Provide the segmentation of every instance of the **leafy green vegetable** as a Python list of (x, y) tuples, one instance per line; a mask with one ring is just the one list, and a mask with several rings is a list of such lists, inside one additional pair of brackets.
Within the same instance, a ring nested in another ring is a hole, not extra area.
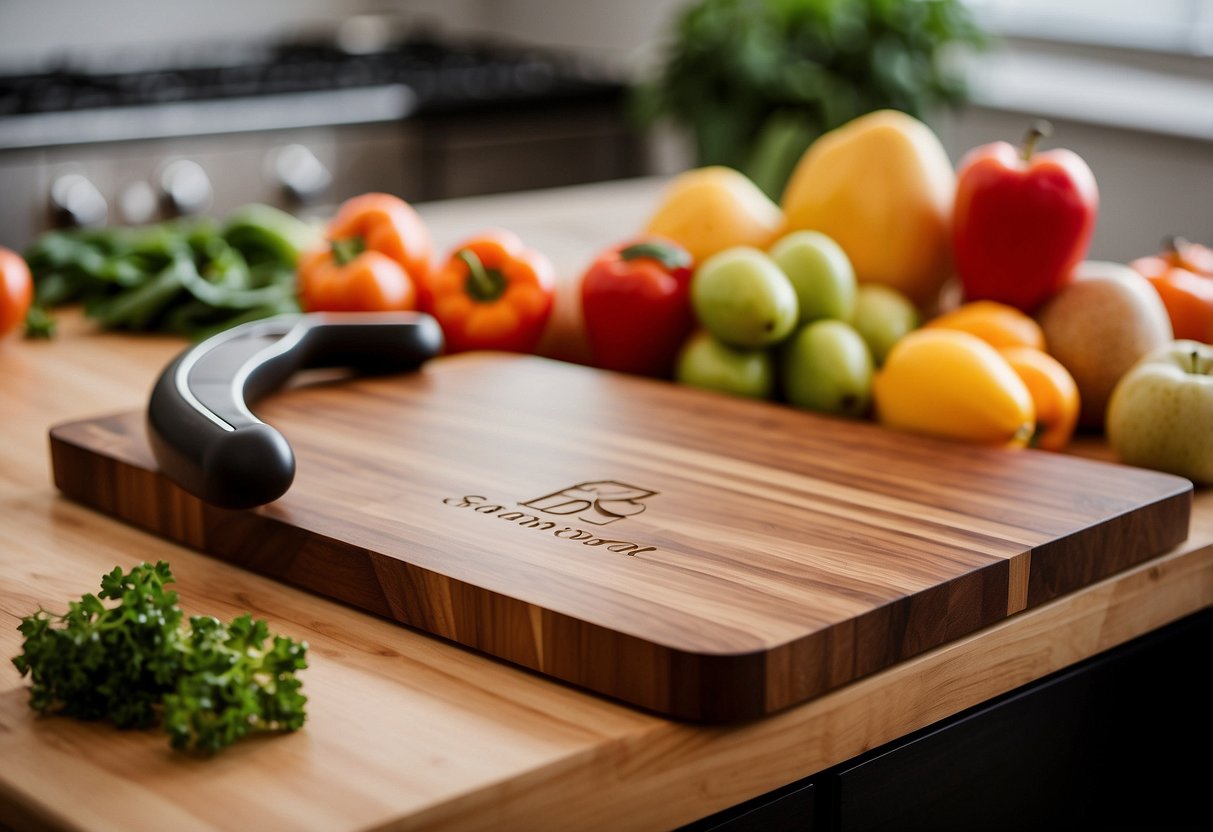
[(35, 299), (26, 323), (28, 337), (49, 337), (47, 308), (80, 301), (87, 315), (105, 329), (170, 332), (199, 338), (248, 320), (297, 311), (295, 269), (299, 255), (319, 242), (319, 233), (308, 224), (271, 206), (254, 204), (235, 210), (221, 225), (209, 219), (179, 220), (150, 226), (50, 232), (39, 237), (24, 254), (35, 280)]
[(962, 0), (696, 0), (680, 15), (657, 77), (636, 88), (637, 114), (648, 123), (664, 116), (692, 130), (699, 165), (729, 165), (747, 174), (773, 198), (778, 198), (795, 162), (815, 137), (869, 111), (890, 107), (921, 117), (936, 106), (954, 104), (964, 100), (964, 84), (948, 62), (956, 47), (980, 47), (986, 40)]
[[(181, 610), (176, 606), (177, 594), (163, 587), (172, 580), (167, 564), (137, 567), (127, 576), (117, 567), (102, 578), (100, 592), (70, 603), (67, 613), (56, 617), (42, 610), (22, 620), (18, 628), (25, 638), (23, 653), (13, 660), (21, 674), (32, 675), (30, 706), (45, 713), (53, 710), (81, 719), (109, 718), (120, 727), (148, 727), (156, 722), (155, 708), (180, 675), (180, 634)], [(108, 608), (102, 600), (117, 600), (119, 605)]]
[(183, 663), (185, 669), (173, 692), (164, 696), (164, 723), (175, 748), (198, 748), (211, 754), (258, 729), (296, 730), (304, 724), (306, 697), (300, 693), (301, 684), (294, 672), (305, 667), (306, 646), (281, 635), (274, 636), (268, 650), (264, 645), (270, 636), (267, 623), (245, 614), (226, 627), (215, 617), (193, 616)]
[(23, 652), (12, 660), (22, 676), (31, 675), (30, 706), (39, 712), (61, 714), (86, 720), (109, 719), (121, 728), (147, 728), (162, 718), (173, 747), (214, 753), (253, 731), (298, 729), (305, 723), (305, 699), (295, 672), (306, 667), (307, 643), (270, 633), (266, 622), (246, 614), (226, 625), (211, 616), (193, 616), (185, 629), (177, 593), (164, 587), (174, 581), (168, 563), (140, 564), (125, 574), (119, 566), (102, 578), (100, 593), (85, 595), (60, 616), (41, 610), (22, 619), (19, 629), (24, 637)]

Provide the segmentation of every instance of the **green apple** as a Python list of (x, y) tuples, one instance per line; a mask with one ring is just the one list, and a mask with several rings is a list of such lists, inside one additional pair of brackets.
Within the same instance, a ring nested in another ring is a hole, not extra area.
[(785, 396), (792, 405), (822, 412), (854, 417), (864, 416), (869, 409), (874, 369), (872, 357), (865, 341), (853, 327), (841, 320), (821, 320), (800, 328), (783, 348), (781, 367), (781, 379)]
[(738, 246), (717, 253), (702, 263), (693, 276), (690, 290), (693, 307), (699, 321), (711, 334), (724, 343), (739, 348), (757, 349), (774, 344), (788, 336), (797, 322), (798, 310), (797, 295), (789, 279), (770, 257), (758, 249), (746, 246)]
[(1113, 390), (1107, 409), (1105, 430), (1109, 444), (1124, 463), (1181, 475), (1201, 484), (1213, 484), (1213, 346), (1191, 340), (1178, 340), (1147, 353), (1120, 379)]
[(676, 363), (675, 377), (678, 382), (696, 387), (756, 398), (770, 398), (774, 388), (774, 363), (770, 353), (764, 350), (750, 350), (734, 348), (717, 340), (709, 332), (701, 330), (691, 336), (681, 350)]
[(796, 292), (799, 304), (799, 323), (803, 324), (820, 319), (851, 320), (854, 313), (857, 287), (854, 269), (844, 250), (830, 237), (818, 231), (801, 230), (790, 233), (778, 241), (770, 250), (770, 256), (789, 278)]
[(858, 287), (852, 324), (868, 345), (876, 365), (881, 366), (893, 345), (909, 332), (918, 327), (920, 319), (917, 309), (908, 298), (896, 290), (883, 284), (867, 283)]

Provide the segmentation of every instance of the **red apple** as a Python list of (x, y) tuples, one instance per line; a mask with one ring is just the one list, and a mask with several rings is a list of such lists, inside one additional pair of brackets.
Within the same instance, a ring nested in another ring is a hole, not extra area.
[(975, 148), (962, 159), (959, 169), (952, 230), (955, 265), (966, 300), (994, 300), (1030, 313), (1068, 282), (1073, 268), (1085, 257), (1095, 225), (1098, 207), (1098, 193), (1094, 175), (1080, 156), (1064, 148), (1035, 153), (1036, 142), (1047, 133), (1047, 124), (1034, 125), (1020, 150), (1003, 141)]

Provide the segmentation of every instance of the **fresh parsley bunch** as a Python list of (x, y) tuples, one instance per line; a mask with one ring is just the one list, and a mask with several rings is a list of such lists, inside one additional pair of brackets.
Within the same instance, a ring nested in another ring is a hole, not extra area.
[(19, 629), (24, 637), (23, 652), (12, 660), (22, 675), (31, 675), (30, 707), (43, 713), (56, 713), (88, 720), (109, 719), (122, 728), (146, 728), (162, 720), (174, 747), (214, 753), (255, 730), (297, 730), (305, 721), (305, 698), (295, 672), (306, 667), (306, 643), (270, 633), (266, 622), (246, 614), (226, 625), (210, 616), (193, 616), (185, 628), (176, 592), (165, 588), (174, 581), (168, 563), (140, 564), (125, 574), (119, 566), (102, 578), (100, 593), (85, 595), (60, 616), (41, 610), (22, 619)]
[(268, 649), (264, 646), (270, 635), (266, 621), (244, 614), (226, 626), (215, 617), (192, 616), (182, 659), (183, 670), (173, 691), (164, 696), (164, 724), (175, 748), (196, 748), (212, 754), (255, 730), (296, 730), (304, 724), (306, 699), (294, 671), (305, 668), (306, 644), (275, 634)]

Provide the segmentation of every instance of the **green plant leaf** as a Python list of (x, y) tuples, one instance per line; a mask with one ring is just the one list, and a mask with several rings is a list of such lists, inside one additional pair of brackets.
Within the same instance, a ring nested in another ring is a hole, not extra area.
[(764, 122), (749, 159), (743, 170), (772, 200), (779, 201), (784, 185), (801, 156), (819, 130), (817, 124), (801, 111), (786, 109), (775, 112)]
[(698, 165), (727, 164), (763, 177), (762, 187), (770, 193), (783, 189), (778, 170), (791, 168), (779, 158), (801, 139), (790, 139), (791, 113), (816, 136), (872, 109), (895, 108), (919, 115), (964, 101), (965, 88), (952, 57), (958, 49), (978, 49), (989, 43), (962, 0), (696, 0), (676, 19), (657, 75), (636, 84), (633, 111), (648, 124), (666, 118), (694, 134)]

